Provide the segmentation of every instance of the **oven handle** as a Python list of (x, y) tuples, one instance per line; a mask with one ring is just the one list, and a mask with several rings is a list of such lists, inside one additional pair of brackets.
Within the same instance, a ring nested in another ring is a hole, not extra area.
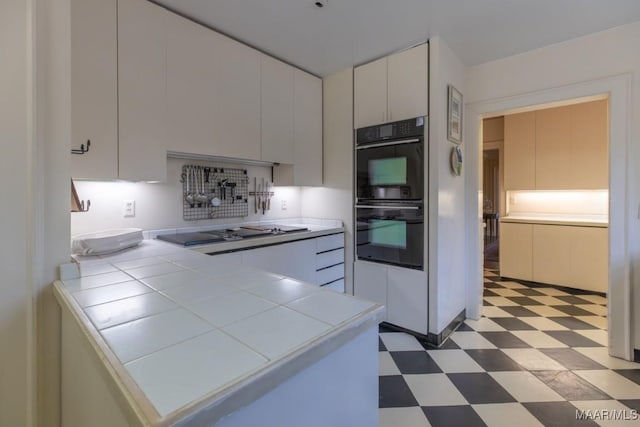
[(405, 210), (418, 210), (421, 208), (417, 206), (400, 206), (378, 205), (355, 205), (355, 208), (374, 209), (384, 209)]
[(371, 144), (367, 145), (359, 146), (356, 147), (356, 150), (360, 150), (365, 149), (396, 145), (406, 144), (420, 142), (420, 138), (412, 138), (414, 139), (399, 140), (384, 142)]

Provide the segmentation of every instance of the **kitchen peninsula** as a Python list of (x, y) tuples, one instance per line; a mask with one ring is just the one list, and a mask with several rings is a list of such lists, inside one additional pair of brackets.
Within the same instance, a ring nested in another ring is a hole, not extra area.
[(63, 266), (72, 273), (55, 283), (55, 295), (62, 309), (62, 377), (64, 404), (63, 425), (211, 425), (226, 427), (261, 425), (266, 426), (373, 426), (377, 424), (378, 382), (377, 327), (385, 311), (382, 306), (254, 267), (229, 268), (221, 254), (212, 256), (148, 238), (135, 248), (98, 258), (79, 257), (79, 274), (73, 279), (73, 267)]

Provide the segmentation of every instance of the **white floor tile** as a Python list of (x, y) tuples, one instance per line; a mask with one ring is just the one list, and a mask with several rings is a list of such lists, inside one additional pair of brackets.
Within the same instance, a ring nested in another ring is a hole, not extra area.
[(150, 293), (97, 305), (86, 308), (85, 312), (99, 330), (163, 312), (179, 308), (176, 304), (165, 297), (157, 293)]
[(597, 327), (604, 330), (607, 330), (608, 326), (608, 321), (606, 317), (594, 316), (576, 316), (576, 318)]
[(528, 324), (539, 330), (543, 331), (547, 331), (568, 330), (568, 328), (554, 321), (544, 317), (520, 317), (519, 319)]
[(588, 330), (575, 330), (575, 332), (584, 336), (606, 347), (608, 346), (608, 333), (606, 330), (596, 329), (590, 329)]
[(536, 290), (546, 295), (553, 296), (566, 296), (571, 295), (566, 292), (553, 288), (536, 288)]
[(517, 282), (511, 281), (499, 281), (495, 282), (509, 289), (524, 289), (528, 288), (527, 286)]
[(476, 331), (480, 331), (484, 332), (491, 331), (505, 331), (505, 328), (504, 328), (492, 320), (486, 317), (482, 317), (478, 320), (468, 319), (465, 320), (465, 323)]
[(494, 349), (497, 347), (481, 335), (479, 333), (470, 331), (457, 331), (452, 334), (450, 339), (452, 339), (457, 345), (463, 349)]
[(490, 372), (489, 374), (519, 402), (536, 402), (559, 401), (563, 401), (564, 398), (532, 374), (524, 371), (516, 371), (512, 372)]
[(184, 303), (185, 307), (208, 321), (218, 327), (222, 327), (232, 323), (249, 317), (278, 306), (264, 299), (242, 291), (234, 291), (234, 292), (203, 300), (188, 303)]
[(590, 312), (593, 313), (598, 316), (602, 316), (606, 317), (608, 314), (608, 310), (606, 306), (591, 304), (582, 304), (578, 306), (578, 307), (585, 310)]
[[(587, 416), (590, 414), (592, 420), (596, 421), (601, 427), (638, 427), (640, 420), (637, 416), (637, 413), (633, 414), (631, 409), (627, 407), (618, 401), (614, 400), (595, 400), (593, 401), (574, 401), (570, 402), (578, 409), (584, 411)], [(602, 417), (605, 413), (609, 414), (605, 418)]]
[(103, 286), (130, 281), (133, 279), (132, 276), (120, 271), (98, 274), (81, 278), (62, 281), (67, 289), (71, 292)]
[(565, 367), (536, 349), (502, 349), (503, 352), (524, 368), (528, 370), (566, 370)]
[(403, 375), (406, 382), (420, 406), (437, 406), (464, 405), (469, 404), (463, 396), (445, 374), (424, 374), (422, 375)]
[(406, 408), (379, 408), (379, 427), (430, 427), (431, 425), (420, 407), (410, 407)]
[(291, 302), (286, 306), (301, 313), (315, 318), (326, 323), (337, 325), (353, 317), (374, 306), (374, 303), (343, 295), (337, 293), (321, 291)]
[[(220, 331), (213, 331), (135, 360), (125, 365), (128, 371), (162, 416), (192, 401), (229, 383), (235, 379), (256, 369), (267, 362), (265, 358)], [(210, 362), (216, 360), (215, 365)]]
[(473, 408), (489, 427), (513, 427), (516, 422), (518, 427), (543, 427), (543, 425), (525, 408), (519, 403), (505, 403), (501, 404), (484, 404), (472, 405)]
[(153, 292), (153, 289), (137, 281), (130, 281), (78, 291), (72, 294), (81, 307), (87, 307), (147, 293)]
[(522, 340), (526, 343), (535, 348), (559, 348), (568, 347), (567, 345), (559, 341), (545, 333), (541, 331), (511, 331), (512, 334), (516, 336)]
[(523, 295), (515, 290), (513, 289), (509, 289), (491, 288), (490, 291), (504, 297), (522, 297)]
[(420, 344), (414, 336), (404, 333), (380, 333), (379, 335), (388, 351), (423, 351), (424, 347)]
[(498, 307), (490, 306), (483, 306), (482, 309), (482, 314), (487, 317), (491, 318), (508, 317), (514, 317), (513, 315), (502, 309)]
[(103, 337), (122, 363), (126, 363), (130, 361), (204, 333), (213, 329), (213, 326), (187, 311), (183, 309), (177, 309), (123, 324), (102, 330)]
[[(610, 369), (640, 369), (640, 363), (631, 362), (615, 357), (611, 357), (608, 353), (608, 348), (604, 347), (586, 347), (582, 348), (573, 348), (577, 351)], [(639, 395), (638, 399), (640, 399)]]
[(478, 364), (463, 350), (429, 350), (427, 352), (440, 368), (446, 373), (458, 373), (481, 372), (486, 371)]
[(389, 352), (384, 351), (379, 353), (379, 376), (400, 375), (400, 372)]
[(576, 370), (575, 373), (615, 399), (636, 399), (640, 398), (640, 385), (639, 385), (624, 377), (610, 370)]
[(569, 317), (570, 315), (566, 313), (549, 306), (541, 305), (533, 305), (529, 306), (525, 306), (525, 308), (541, 316), (546, 317)]
[(276, 358), (296, 348), (329, 329), (330, 325), (319, 321), (282, 306), (279, 306), (243, 320), (238, 321), (223, 328), (224, 331), (263, 355), (271, 359)]
[(553, 306), (564, 305), (570, 305), (568, 302), (564, 301), (552, 296), (544, 295), (546, 296), (530, 296), (530, 298), (541, 303), (545, 305)]
[(515, 302), (504, 297), (496, 296), (486, 296), (488, 297), (483, 297), (484, 299), (485, 300), (494, 306), (515, 306), (520, 305)]

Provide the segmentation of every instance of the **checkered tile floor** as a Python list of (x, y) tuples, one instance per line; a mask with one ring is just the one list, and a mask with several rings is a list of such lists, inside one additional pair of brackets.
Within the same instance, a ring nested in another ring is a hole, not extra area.
[(485, 270), (484, 316), (478, 321), (468, 320), (454, 333), (441, 349), (432, 349), (405, 333), (393, 332), (381, 326), (379, 348), (379, 401), (380, 427), (467, 426), (566, 426), (627, 425), (640, 426), (640, 420), (620, 421), (576, 420), (576, 410), (626, 410), (629, 417), (633, 410), (640, 411), (640, 365), (609, 357), (607, 353), (607, 314), (606, 299), (597, 295), (571, 293), (548, 287), (530, 287), (514, 281), (502, 281), (495, 271)]

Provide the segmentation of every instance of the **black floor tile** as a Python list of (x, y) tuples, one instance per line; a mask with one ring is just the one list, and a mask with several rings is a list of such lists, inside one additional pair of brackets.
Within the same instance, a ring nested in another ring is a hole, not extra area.
[(485, 299), (483, 299), (483, 306), (493, 306), (493, 304), (492, 304)]
[(399, 351), (395, 352), (389, 352), (399, 370), (403, 374), (418, 374), (441, 373), (442, 371), (439, 367), (426, 351)]
[(572, 316), (594, 316), (595, 314), (593, 313), (573, 305), (559, 305), (555, 306), (550, 306), (556, 309)]
[(491, 281), (485, 281), (484, 284), (484, 288), (491, 288), (489, 289), (498, 288), (503, 288), (505, 287), (501, 285)]
[(492, 318), (493, 321), (508, 330), (536, 330), (536, 328), (517, 318), (513, 317), (506, 317), (502, 318)]
[(636, 399), (638, 400), (620, 400), (621, 403), (630, 408), (635, 410), (640, 413), (640, 399)]
[(457, 329), (457, 331), (474, 331), (474, 329), (465, 323), (463, 322)]
[[(549, 319), (558, 323), (570, 329), (575, 330), (598, 329), (600, 329), (595, 326), (587, 323), (581, 320), (577, 319), (573, 317), (549, 317)], [(557, 306), (553, 308), (559, 308)]]
[(485, 370), (489, 372), (500, 371), (518, 371), (523, 370), (523, 368), (499, 349), (469, 349), (465, 352), (471, 357)]
[(487, 297), (488, 296), (499, 296), (499, 295), (492, 291), (488, 289), (485, 289), (483, 293), (483, 296)]
[(477, 427), (487, 426), (469, 404), (463, 406), (449, 406), (421, 407), (432, 427), (449, 427), (454, 426)]
[(530, 348), (531, 346), (523, 341), (519, 338), (511, 333), (507, 331), (499, 331), (495, 332), (480, 332), (480, 334), (499, 348)]
[(614, 369), (615, 372), (636, 383), (640, 385), (640, 369)]
[(555, 360), (569, 370), (589, 370), (608, 369), (586, 356), (571, 348), (557, 348), (555, 349), (540, 349), (541, 352)]
[(523, 307), (519, 306), (501, 306), (500, 308), (514, 316), (519, 317), (535, 317), (539, 315)]
[(593, 303), (585, 299), (583, 299), (577, 296), (571, 295), (567, 296), (556, 296), (554, 297), (570, 304), (593, 304)]
[(486, 373), (453, 373), (447, 375), (456, 387), (469, 403), (473, 404), (503, 403), (516, 401), (499, 383)]
[(402, 376), (379, 376), (379, 408), (398, 407), (404, 407), (419, 406), (416, 400)]
[(544, 331), (549, 335), (567, 345), (570, 347), (602, 347), (601, 345), (575, 332), (571, 331)]
[[(540, 305), (545, 305), (540, 302), (532, 299), (531, 298), (526, 296), (521, 296), (523, 297), (505, 297), (508, 299), (518, 304), (523, 306)], [(517, 288), (516, 291), (520, 291)]]
[(387, 350), (384, 344), (380, 338), (379, 339), (379, 351), (385, 351)]
[(534, 289), (526, 288), (517, 288), (513, 290), (525, 296), (544, 296), (547, 295)]
[(599, 389), (570, 371), (530, 371), (538, 378), (568, 401), (589, 400), (605, 400), (612, 398)]
[(577, 420), (576, 413), (577, 408), (568, 402), (542, 402), (540, 403), (521, 403), (530, 412), (544, 425), (548, 427), (579, 427), (596, 426), (599, 425), (590, 420)]

